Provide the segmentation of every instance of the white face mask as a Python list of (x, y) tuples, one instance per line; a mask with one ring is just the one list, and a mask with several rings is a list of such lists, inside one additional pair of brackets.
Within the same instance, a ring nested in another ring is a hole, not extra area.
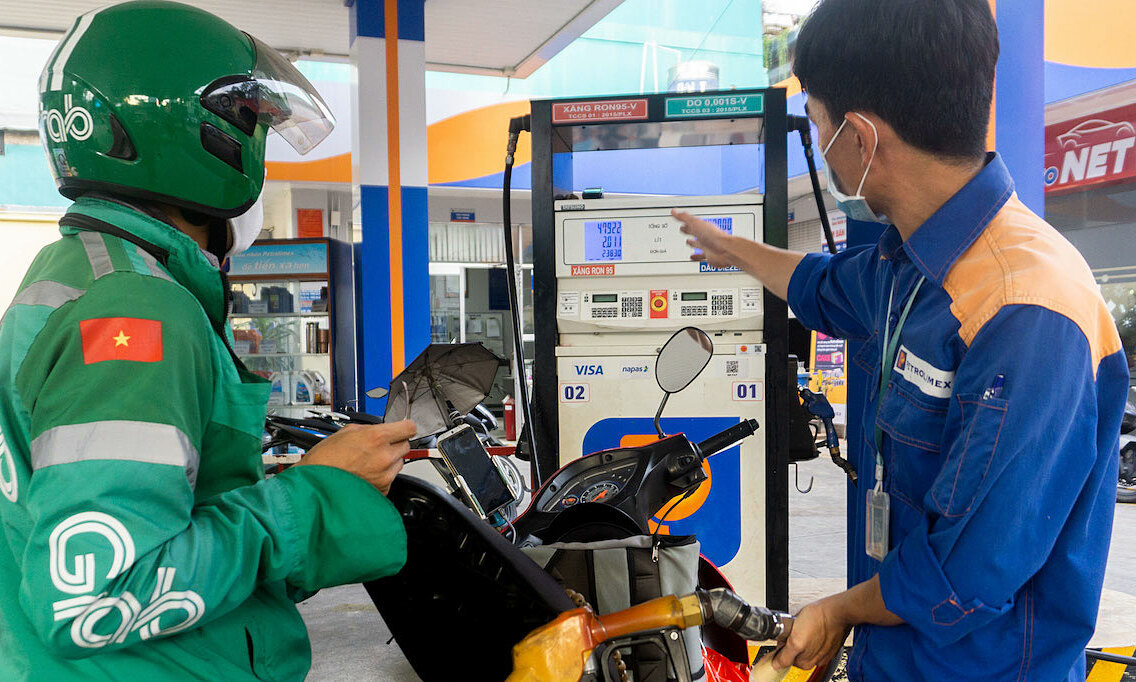
[(875, 136), (872, 153), (855, 195), (849, 196), (840, 191), (834, 179), (826, 154), (848, 122), (846, 117), (821, 154), (825, 163), (827, 179), (827, 189), (837, 203), (837, 207), (851, 219), (864, 222), (888, 223), (888, 219), (883, 214), (879, 214), (872, 210), (866, 199), (861, 193), (874, 158), (878, 144), (878, 132), (875, 126), (870, 120), (858, 113), (852, 112), (871, 127)]
[(232, 246), (226, 254), (227, 259), (248, 249), (263, 229), (263, 187), (261, 193), (246, 212), (228, 220), (229, 228), (232, 234)]

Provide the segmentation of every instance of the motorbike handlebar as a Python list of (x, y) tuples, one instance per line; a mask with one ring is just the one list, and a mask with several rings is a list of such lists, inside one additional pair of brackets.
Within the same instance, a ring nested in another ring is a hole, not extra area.
[(738, 441), (755, 434), (759, 427), (758, 421), (751, 419), (747, 419), (716, 434), (698, 443), (696, 447), (701, 457), (706, 458), (732, 445)]
[(278, 432), (287, 436), (287, 439), (305, 451), (310, 449), (321, 443), (328, 434), (327, 433), (321, 434), (300, 428), (279, 423), (272, 423), (272, 428)]

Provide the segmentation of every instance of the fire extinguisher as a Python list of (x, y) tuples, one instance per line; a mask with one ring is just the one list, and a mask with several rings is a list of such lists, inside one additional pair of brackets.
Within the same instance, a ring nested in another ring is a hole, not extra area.
[(517, 441), (515, 401), (511, 395), (507, 395), (503, 401), (505, 421), (506, 439), (509, 441)]

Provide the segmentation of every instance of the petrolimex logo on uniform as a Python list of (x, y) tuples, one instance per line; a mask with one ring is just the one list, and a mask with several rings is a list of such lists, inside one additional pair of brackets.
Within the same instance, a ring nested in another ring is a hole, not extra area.
[(894, 370), (914, 385), (923, 393), (931, 397), (944, 398), (949, 398), (952, 392), (953, 383), (955, 376), (955, 371), (948, 372), (937, 368), (930, 363), (913, 354), (906, 346), (901, 346), (896, 358)]

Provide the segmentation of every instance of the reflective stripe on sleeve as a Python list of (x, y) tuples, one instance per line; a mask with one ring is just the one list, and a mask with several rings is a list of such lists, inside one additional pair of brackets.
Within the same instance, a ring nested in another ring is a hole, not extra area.
[(149, 422), (121, 420), (109, 420), (89, 423), (58, 426), (42, 433), (31, 442), (31, 459), (33, 471), (55, 465), (94, 460), (119, 460), (185, 467), (191, 486), (195, 484), (199, 461), (199, 453), (182, 431), (171, 425)]
[(84, 294), (85, 290), (72, 287), (54, 281), (42, 280), (30, 284), (22, 290), (14, 297), (5, 314), (17, 305), (45, 306), (55, 309), (67, 302), (78, 299)]
[(42, 280), (30, 284), (18, 293), (12, 301), (11, 305), (43, 305), (57, 308), (68, 301), (75, 300), (84, 294), (85, 290), (72, 287), (54, 281)]
[(80, 231), (77, 236), (81, 241), (88, 257), (92, 270), (94, 279), (98, 279), (114, 270), (107, 247), (100, 232)]

